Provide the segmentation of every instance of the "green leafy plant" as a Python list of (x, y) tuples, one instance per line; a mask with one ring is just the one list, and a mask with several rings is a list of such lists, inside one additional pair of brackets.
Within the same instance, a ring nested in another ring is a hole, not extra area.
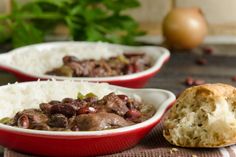
[(25, 4), (19, 4), (16, 0), (12, 0), (12, 10), (10, 14), (0, 14), (0, 43), (7, 42), (11, 42), (14, 47), (18, 47), (24, 45), (42, 42), (45, 40), (45, 36), (51, 34), (57, 25), (61, 24), (65, 25), (69, 30), (70, 39), (82, 41), (86, 40), (89, 41), (102, 41), (125, 44), (135, 44), (135, 37), (144, 33), (138, 29), (138, 23), (131, 17), (122, 13), (128, 9), (140, 6), (138, 0), (32, 0)]

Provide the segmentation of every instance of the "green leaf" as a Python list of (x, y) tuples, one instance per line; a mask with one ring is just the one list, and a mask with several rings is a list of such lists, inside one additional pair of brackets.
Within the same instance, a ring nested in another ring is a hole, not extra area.
[(82, 93), (78, 92), (77, 97), (77, 99), (83, 100), (85, 97)]
[(93, 94), (95, 93), (90, 92), (89, 94), (88, 92), (85, 96), (85, 98), (97, 98), (97, 95)]
[(9, 39), (11, 34), (10, 33), (9, 29), (7, 29), (7, 27), (2, 24), (0, 26), (0, 35), (1, 33), (0, 38), (0, 43), (2, 43)]
[(92, 8), (94, 9), (88, 8), (86, 9), (84, 9), (83, 14), (86, 20), (86, 21), (90, 22), (97, 21), (107, 18), (107, 14), (105, 12), (98, 8)]
[(69, 11), (70, 15), (79, 15), (83, 13), (84, 8), (82, 6), (78, 5), (74, 7)]
[(85, 7), (89, 5), (102, 4), (100, 3), (104, 0), (80, 0), (78, 1), (74, 0), (75, 3), (73, 4), (77, 4), (82, 6)]
[(9, 15), (5, 14), (0, 14), (0, 21), (3, 20), (5, 20), (9, 18)]
[(34, 4), (35, 3), (40, 4), (44, 4), (58, 7), (59, 8), (63, 6), (63, 4), (64, 6), (66, 2), (67, 3), (71, 1), (72, 0), (35, 0), (30, 2), (28, 2)]
[(73, 40), (105, 41), (126, 44), (135, 44), (135, 37), (143, 33), (138, 30), (138, 23), (134, 19), (129, 16), (122, 14), (122, 11), (139, 6), (139, 0), (34, 0), (21, 4), (19, 0), (12, 0), (13, 5), (11, 14), (7, 15), (0, 15), (0, 23), (7, 23), (7, 25), (2, 25), (0, 29), (0, 43), (10, 39), (12, 41), (13, 45), (17, 47), (29, 44), (41, 42), (43, 41), (45, 35), (52, 33), (54, 28), (59, 24), (64, 24), (70, 29), (70, 35)]
[(85, 33), (83, 25), (80, 24), (80, 20), (79, 17), (69, 16), (68, 15), (65, 19), (67, 25), (70, 31), (71, 38), (75, 40), (86, 40)]
[(118, 12), (123, 11), (128, 9), (133, 8), (140, 6), (140, 3), (136, 0), (104, 0), (103, 2), (105, 6), (109, 9), (115, 11), (113, 12)]
[(89, 41), (105, 41), (104, 35), (94, 27), (92, 26), (90, 26), (86, 28), (86, 33), (88, 42)]
[(22, 13), (23, 11), (25, 15), (26, 13), (29, 14), (35, 14), (36, 15), (44, 13), (43, 12), (41, 7), (36, 3), (28, 3), (24, 5), (21, 9)]
[(1, 119), (0, 118), (0, 123), (4, 124), (8, 124), (12, 123), (13, 119), (9, 117), (5, 117)]
[(16, 0), (9, 0), (11, 1), (12, 11), (13, 12), (18, 12), (20, 8)]
[(43, 41), (43, 35), (42, 31), (39, 30), (31, 24), (29, 23), (25, 23), (20, 21), (15, 24), (15, 28), (17, 28), (18, 29), (14, 29), (13, 36), (13, 46), (15, 47), (19, 47), (25, 45), (37, 43), (39, 43)]

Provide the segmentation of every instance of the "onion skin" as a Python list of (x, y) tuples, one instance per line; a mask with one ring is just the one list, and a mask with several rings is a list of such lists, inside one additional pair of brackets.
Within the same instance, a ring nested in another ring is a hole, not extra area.
[(171, 10), (164, 19), (162, 27), (163, 35), (167, 43), (171, 48), (182, 49), (191, 49), (196, 47), (202, 43), (207, 33), (207, 24), (204, 18), (200, 9), (198, 8), (176, 8), (172, 10)]

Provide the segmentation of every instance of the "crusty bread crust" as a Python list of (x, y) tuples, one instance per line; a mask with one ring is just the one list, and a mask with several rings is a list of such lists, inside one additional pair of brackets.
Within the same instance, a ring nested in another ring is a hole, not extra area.
[(220, 147), (236, 143), (236, 90), (233, 86), (217, 83), (219, 84), (208, 84), (197, 86), (192, 87), (187, 89), (181, 94), (172, 108), (168, 112), (164, 120), (164, 127), (163, 134), (166, 139), (171, 143), (178, 146), (187, 147)]

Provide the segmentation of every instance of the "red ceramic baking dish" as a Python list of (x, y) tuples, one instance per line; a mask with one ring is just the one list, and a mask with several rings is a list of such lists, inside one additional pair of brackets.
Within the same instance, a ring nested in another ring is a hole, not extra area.
[[(19, 81), (31, 81), (39, 79), (46, 79), (69, 80), (78, 81), (85, 80), (83, 81), (102, 82), (107, 82), (111, 84), (120, 86), (136, 88), (144, 86), (148, 79), (154, 76), (160, 69), (165, 62), (169, 59), (170, 55), (169, 51), (164, 48), (153, 46), (124, 46), (120, 45), (97, 42), (98, 43), (86, 42), (54, 42), (50, 43), (47, 43), (32, 45), (15, 49), (5, 54), (0, 54), (0, 69), (9, 72), (13, 74), (17, 77)], [(62, 65), (62, 58), (66, 55), (72, 55), (77, 57), (80, 59), (91, 59), (107, 58), (112, 56), (116, 56), (124, 52), (127, 53), (145, 53), (152, 58), (152, 66), (148, 69), (144, 71), (132, 74), (120, 76), (106, 77), (66, 77), (45, 75), (45, 72), (54, 68), (58, 67)]]
[(13, 116), (17, 111), (29, 108), (34, 108), (38, 107), (38, 104), (42, 102), (47, 102), (50, 100), (60, 100), (66, 97), (76, 97), (78, 91), (84, 94), (85, 93), (92, 92), (101, 97), (111, 92), (128, 94), (128, 96), (140, 99), (146, 104), (152, 104), (156, 109), (155, 115), (149, 119), (141, 123), (121, 128), (98, 131), (80, 131), (74, 132), (52, 131), (43, 131), (19, 128), (6, 125), (0, 123), (0, 145), (16, 151), (34, 155), (51, 156), (92, 156), (109, 154), (125, 150), (134, 146), (155, 126), (159, 123), (162, 116), (175, 100), (175, 95), (166, 90), (156, 89), (134, 89), (115, 86), (104, 83), (91, 83), (83, 82), (61, 81), (40, 81), (36, 82), (29, 82), (0, 86), (0, 118)]

